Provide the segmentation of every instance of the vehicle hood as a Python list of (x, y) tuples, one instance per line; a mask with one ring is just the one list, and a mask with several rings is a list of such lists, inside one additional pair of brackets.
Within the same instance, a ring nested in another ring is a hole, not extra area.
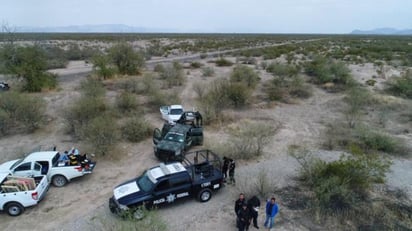
[(19, 159), (15, 159), (17, 160), (8, 161), (0, 165), (0, 172), (3, 173), (7, 172), (8, 174), (10, 171), (10, 167), (15, 163), (18, 161), (19, 161)]
[(162, 141), (158, 143), (157, 148), (160, 149), (164, 150), (171, 151), (175, 152), (183, 149), (183, 143), (181, 143), (170, 141), (162, 140)]
[(136, 182), (136, 178), (132, 180), (128, 181), (118, 186), (113, 190), (115, 199), (118, 200), (123, 198), (129, 195), (134, 194), (141, 192), (141, 191)]
[(114, 196), (117, 201), (121, 204), (126, 205), (133, 204), (140, 201), (143, 201), (147, 194), (147, 193), (140, 189), (137, 184), (135, 179), (130, 181), (129, 181), (122, 184), (118, 186), (114, 189)]

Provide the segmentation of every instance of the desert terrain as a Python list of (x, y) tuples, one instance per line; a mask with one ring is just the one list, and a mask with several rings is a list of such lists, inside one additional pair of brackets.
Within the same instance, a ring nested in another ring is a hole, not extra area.
[[(298, 174), (299, 164), (288, 152), (290, 146), (302, 146), (309, 150), (316, 156), (328, 161), (338, 159), (343, 151), (325, 150), (322, 145), (324, 134), (328, 124), (344, 119), (343, 110), (345, 106), (343, 93), (331, 93), (320, 87), (313, 85), (313, 95), (306, 99), (295, 99), (292, 103), (276, 102), (270, 104), (254, 103), (249, 107), (241, 110), (229, 110), (225, 112), (233, 118), (230, 124), (245, 119), (279, 125), (279, 129), (264, 148), (263, 155), (253, 160), (241, 160), (237, 162), (236, 175), (237, 185), (228, 185), (213, 195), (212, 199), (206, 203), (200, 203), (195, 200), (190, 200), (160, 209), (157, 213), (170, 231), (191, 230), (236, 230), (235, 225), (234, 202), (240, 192), (244, 192), (247, 180), (259, 174), (263, 170), (269, 177), (274, 190), (271, 194), (278, 198), (280, 211), (276, 219), (275, 230), (331, 230), (334, 226), (330, 224), (325, 226), (310, 219), (304, 211), (289, 206), (292, 199), (287, 195), (296, 183), (294, 177)], [(10, 217), (5, 214), (0, 214), (0, 230), (121, 230), (118, 225), (123, 221), (109, 212), (108, 200), (113, 194), (112, 190), (117, 185), (140, 174), (144, 170), (159, 163), (153, 154), (152, 138), (148, 138), (138, 143), (120, 142), (118, 146), (116, 155), (104, 156), (96, 156), (97, 164), (93, 174), (74, 180), (62, 188), (51, 187), (47, 195), (39, 205), (28, 209), (20, 217)], [(57, 146), (60, 151), (78, 146), (82, 151), (82, 143), (74, 140), (64, 132), (65, 123), (62, 113), (64, 108), (79, 96), (79, 86), (92, 70), (91, 64), (83, 61), (71, 61), (66, 68), (50, 70), (58, 75), (58, 90), (39, 93), (47, 102), (48, 125), (32, 134), (19, 134), (0, 138), (0, 162), (21, 157), (40, 145), (44, 147)], [(215, 59), (214, 54), (202, 59), (196, 54), (180, 54), (168, 59), (157, 57), (147, 62), (146, 72), (151, 72), (155, 62), (164, 63), (177, 60), (182, 62), (195, 60), (205, 66), (214, 67), (215, 77), (203, 77), (200, 69), (185, 69), (186, 83), (179, 88), (181, 103), (186, 108), (196, 107), (196, 95), (193, 90), (193, 83), (209, 83), (214, 79), (229, 76), (233, 67), (216, 67), (214, 63), (208, 62)], [(412, 199), (412, 160), (410, 156), (391, 157), (392, 164), (386, 178), (385, 187), (392, 189), (401, 189)], [(350, 64), (349, 67), (355, 80), (362, 84), (376, 75), (377, 67), (370, 63), (363, 64)], [(227, 136), (225, 128), (228, 124), (205, 126), (205, 147), (211, 148)], [(402, 129), (411, 129), (411, 122), (403, 123), (387, 117), (387, 128), (395, 136), (406, 140), (407, 146), (412, 147), (412, 133), (401, 132)], [(158, 111), (149, 111), (143, 115), (155, 127), (160, 127), (163, 122)], [(247, 65), (257, 70), (262, 82), (272, 79), (272, 75), (258, 66), (264, 59), (259, 57), (256, 65)], [(367, 86), (370, 91), (380, 92), (387, 78), (374, 78), (377, 82), (373, 87)], [(399, 76), (403, 69), (387, 66), (384, 76)], [(119, 92), (108, 90), (106, 96), (109, 100), (114, 98)], [(262, 205), (259, 217), (259, 224), (263, 229), (264, 212)], [(236, 63), (238, 58), (225, 53), (225, 58)], [(274, 60), (265, 60), (285, 62), (284, 55)]]

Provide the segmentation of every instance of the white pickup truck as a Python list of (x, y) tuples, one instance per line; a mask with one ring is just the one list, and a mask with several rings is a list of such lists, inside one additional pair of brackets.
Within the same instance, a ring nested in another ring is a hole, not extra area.
[(46, 176), (26, 177), (20, 177), (12, 176), (7, 173), (0, 173), (0, 210), (4, 211), (11, 216), (18, 216), (24, 211), (25, 207), (33, 206), (39, 203), (39, 201), (43, 199), (47, 192), (49, 187), (49, 183)]
[(183, 114), (184, 110), (182, 105), (172, 105), (168, 106), (161, 106), (160, 108), (160, 112), (162, 116), (163, 119), (170, 123), (176, 122), (181, 116)]
[(69, 156), (75, 158), (75, 162), (69, 163), (60, 161), (60, 153), (57, 151), (43, 151), (39, 152), (35, 152), (30, 154), (23, 159), (20, 159), (9, 161), (0, 165), (0, 173), (9, 173), (15, 176), (29, 177), (34, 176), (46, 175), (49, 181), (51, 181), (54, 186), (61, 187), (74, 178), (86, 175), (92, 173), (96, 163), (89, 160), (84, 156), (80, 155)]

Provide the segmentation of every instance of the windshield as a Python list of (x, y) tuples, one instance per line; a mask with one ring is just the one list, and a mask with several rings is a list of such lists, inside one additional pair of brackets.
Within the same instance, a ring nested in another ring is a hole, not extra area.
[(165, 137), (164, 139), (168, 141), (170, 141), (182, 143), (184, 142), (184, 138), (183, 134), (175, 133), (168, 133)]
[(147, 175), (147, 171), (144, 175), (137, 180), (137, 185), (138, 183), (139, 188), (146, 192), (150, 192), (153, 187), (154, 187), (154, 183), (151, 181)]
[(10, 168), (11, 171), (13, 169), (23, 161), (23, 159), (20, 159), (14, 163)]
[(171, 109), (170, 112), (171, 115), (181, 115), (183, 112), (183, 110), (181, 109)]

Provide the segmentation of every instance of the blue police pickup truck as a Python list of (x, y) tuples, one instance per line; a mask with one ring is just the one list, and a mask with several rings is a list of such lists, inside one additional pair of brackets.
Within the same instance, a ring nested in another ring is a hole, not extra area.
[(125, 182), (115, 187), (113, 191), (114, 195), (109, 200), (109, 207), (111, 212), (123, 216), (128, 214), (137, 219), (141, 219), (143, 206), (148, 209), (182, 200), (183, 198), (194, 197), (201, 202), (206, 202), (211, 199), (213, 191), (219, 190), (223, 185), (223, 175), (221, 171), (221, 160), (216, 154), (209, 150), (202, 150), (186, 153), (184, 160), (181, 162), (163, 163), (147, 170), (141, 176)]

